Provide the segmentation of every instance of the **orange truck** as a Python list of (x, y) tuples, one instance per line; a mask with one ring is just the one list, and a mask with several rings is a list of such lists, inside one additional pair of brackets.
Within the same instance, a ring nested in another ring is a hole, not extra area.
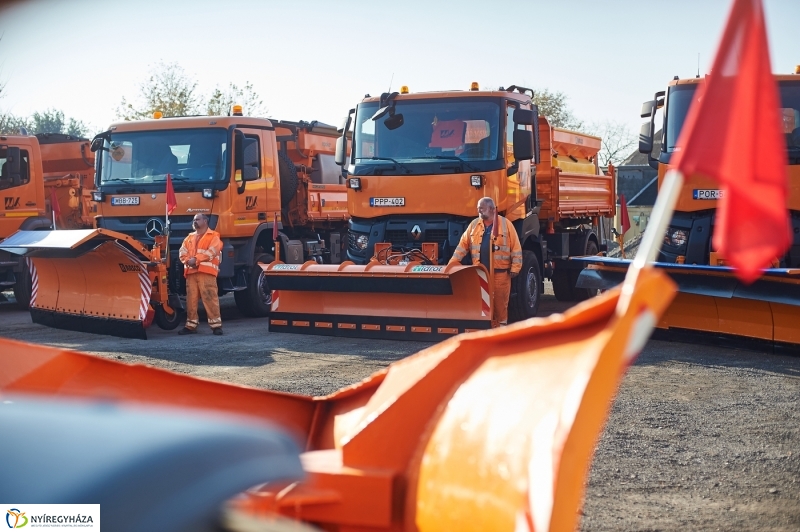
[[(508, 313), (513, 321), (536, 316), (546, 276), (552, 279), (558, 295), (565, 299), (588, 297), (590, 291), (573, 288), (578, 271), (570, 270), (569, 256), (595, 254), (604, 249), (603, 218), (615, 214), (615, 177), (600, 172), (597, 161), (601, 138), (553, 127), (531, 102), (532, 91), (519, 87), (481, 92), (475, 83), (471, 90), (413, 93), (403, 86), (401, 92), (366, 98), (349, 114), (346, 131), (353, 125), (352, 154), (346, 157), (346, 137), (340, 140), (336, 160), (347, 168), (347, 197), (350, 216), (347, 257), (353, 264), (331, 273), (327, 267), (275, 267), (268, 273), (280, 291), (280, 303), (270, 322), (272, 330), (400, 337), (406, 330), (453, 333), (486, 326), (480, 300), (484, 291), (471, 286), (486, 283), (485, 277), (445, 267), (470, 221), (477, 216), (477, 201), (487, 195), (495, 200), (499, 213), (513, 222), (523, 249), (522, 273), (514, 279)], [(393, 278), (387, 265), (378, 270), (368, 265), (373, 257), (381, 264), (420, 264)], [(414, 323), (360, 321), (352, 316), (416, 317)], [(464, 316), (461, 324), (451, 325), (457, 310), (475, 302), (475, 318)], [(321, 328), (307, 326), (316, 322), (314, 315), (333, 315), (342, 320), (342, 327), (320, 318)], [(313, 290), (337, 292), (335, 296), (308, 293)], [(303, 283), (316, 275), (320, 280)]]
[[(236, 115), (169, 118), (116, 123), (93, 139), (91, 147), (97, 155), (95, 190), (91, 191), (94, 232), (52, 235), (45, 239), (33, 235), (15, 235), (14, 245), (32, 255), (33, 268), (38, 271), (39, 293), (64, 293), (64, 299), (32, 306), (33, 321), (64, 328), (142, 337), (152, 318), (163, 329), (172, 329), (181, 323), (185, 282), (177, 253), (196, 213), (208, 214), (211, 228), (222, 234), (223, 252), (218, 283), (221, 295), (233, 291), (238, 309), (248, 316), (266, 316), (270, 310), (272, 294), (258, 262), (271, 263), (276, 255), (272, 232), (277, 224), (280, 258), (290, 264), (310, 260), (320, 263), (340, 264), (347, 225), (346, 192), (340, 168), (332, 161), (338, 133), (336, 128), (319, 123), (273, 121)], [(166, 218), (166, 176), (171, 175), (178, 206), (169, 218), (168, 240)], [(94, 257), (86, 250), (112, 239), (125, 248)], [(102, 286), (90, 281), (100, 271), (121, 271)], [(68, 302), (66, 293), (99, 295)], [(164, 277), (152, 263), (162, 261), (167, 269)], [(139, 272), (143, 279), (122, 273)], [(126, 311), (117, 306), (127, 301)], [(101, 295), (113, 295), (113, 301)]]
[[(0, 193), (3, 197), (3, 203), (0, 207), (0, 242), (18, 230), (48, 230), (52, 228), (54, 215), (57, 229), (74, 229), (92, 227), (91, 191), (93, 187), (94, 167), (94, 156), (91, 152), (89, 140), (62, 134), (38, 134), (34, 136), (0, 136)], [(0, 249), (0, 288), (12, 287), (18, 304), (23, 308), (27, 308), (30, 300), (31, 282), (30, 272), (23, 259)], [(52, 200), (57, 201), (58, 207), (53, 209)]]
[[(749, 339), (758, 344), (770, 343), (777, 349), (796, 350), (800, 340), (800, 330), (797, 326), (800, 315), (800, 74), (800, 66), (795, 74), (774, 75), (781, 101), (782, 125), (786, 143), (786, 160), (789, 185), (788, 209), (794, 240), (784, 256), (776, 257), (772, 268), (766, 270), (760, 279), (751, 285), (743, 285), (712, 246), (716, 211), (721, 192), (718, 185), (709, 178), (696, 175), (686, 176), (673, 216), (666, 230), (658, 261), (678, 284), (678, 294), (659, 325), (665, 335), (692, 337), (713, 334), (719, 339), (727, 338), (738, 344)], [(676, 76), (668, 85), (667, 89), (656, 93), (654, 99), (644, 103), (641, 116), (648, 119), (643, 125), (640, 135), (640, 151), (647, 154), (651, 165), (658, 170), (659, 188), (671, 166), (672, 157), (680, 147), (677, 143), (691, 103), (696, 100), (697, 91), (703, 82), (703, 78), (680, 79)], [(584, 270), (579, 281), (580, 286), (606, 289), (621, 281), (627, 264), (606, 259), (593, 261), (596, 265)], [(654, 138), (657, 112), (663, 109), (662, 144), (654, 153)]]

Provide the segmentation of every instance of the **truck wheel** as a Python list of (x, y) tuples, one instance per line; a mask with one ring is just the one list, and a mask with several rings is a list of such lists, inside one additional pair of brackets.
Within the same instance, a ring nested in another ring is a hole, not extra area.
[(32, 294), (32, 282), (29, 268), (26, 261), (25, 267), (23, 269), (16, 277), (16, 282), (13, 287), (13, 291), (18, 307), (23, 310), (27, 310), (29, 307)]
[(295, 165), (285, 152), (279, 151), (278, 155), (279, 161), (279, 171), (281, 191), (281, 205), (283, 209), (294, 197), (297, 191), (299, 179)]
[[(570, 288), (571, 286), (574, 301), (581, 301), (589, 299), (597, 295), (598, 293), (598, 289), (577, 288), (576, 286), (578, 277), (580, 274), (580, 270), (569, 270)], [(598, 255), (598, 249), (597, 244), (591, 240), (587, 243), (585, 255), (589, 256)]]
[(512, 280), (512, 291), (517, 295), (509, 300), (509, 315), (510, 321), (519, 321), (537, 316), (541, 295), (540, 289), (541, 285), (541, 270), (536, 255), (531, 251), (527, 250), (523, 250), (523, 255), (522, 268), (519, 275)]
[(182, 322), (184, 317), (184, 312), (173, 308), (173, 313), (169, 314), (164, 310), (163, 306), (159, 305), (155, 309), (155, 316), (154, 318), (157, 325), (164, 330), (173, 330), (179, 326)]
[(266, 263), (273, 262), (273, 257), (268, 254), (262, 254), (256, 260), (251, 268), (248, 277), (248, 284), (245, 290), (234, 292), (234, 297), (238, 310), (244, 315), (250, 317), (264, 317), (269, 315), (272, 303), (272, 294), (263, 271), (258, 265), (259, 262)]
[(561, 270), (559, 271), (554, 271), (552, 277), (552, 282), (554, 294), (558, 301), (574, 301), (574, 296), (572, 290), (572, 281), (568, 271)]

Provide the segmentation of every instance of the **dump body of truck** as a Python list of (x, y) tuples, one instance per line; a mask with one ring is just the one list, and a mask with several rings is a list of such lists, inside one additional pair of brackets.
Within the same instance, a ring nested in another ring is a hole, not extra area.
[[(89, 140), (62, 134), (38, 134), (34, 136), (7, 136), (0, 138), (0, 162), (2, 169), (0, 176), (0, 194), (4, 197), (0, 212), (0, 242), (18, 230), (47, 230), (53, 228), (53, 199), (58, 203), (56, 221), (57, 229), (92, 227), (91, 191), (93, 187), (94, 157), (89, 148)], [(13, 287), (17, 304), (24, 309), (28, 307), (31, 294), (31, 276), (29, 268), (24, 259), (0, 249), (0, 288)], [(10, 160), (19, 156), (20, 164), (12, 170)]]
[[(151, 301), (157, 324), (166, 330), (179, 326), (186, 287), (178, 252), (196, 213), (208, 214), (210, 227), (220, 233), (223, 245), (218, 284), (220, 293), (234, 292), (238, 308), (244, 315), (263, 316), (270, 312), (272, 293), (257, 263), (271, 263), (275, 257), (273, 230), (277, 231), (281, 259), (290, 264), (313, 260), (319, 263), (340, 263), (347, 221), (346, 194), (339, 167), (333, 164), (333, 152), (338, 134), (335, 128), (318, 123), (284, 122), (239, 116), (213, 117), (158, 119), (115, 123), (91, 142), (97, 156), (95, 188), (91, 194), (94, 225), (108, 232), (76, 245), (69, 255), (74, 260), (55, 259), (48, 240), (30, 241), (25, 245), (40, 283), (59, 287), (67, 292), (88, 293), (81, 280), (92, 273), (82, 261), (99, 270), (121, 268), (111, 259), (92, 258), (91, 241), (101, 244), (114, 232), (133, 239), (135, 248), (150, 250), (166, 265), (167, 290), (159, 290), (159, 299)], [(48, 323), (75, 329), (76, 319), (88, 321), (79, 328), (105, 333), (108, 328), (94, 298), (83, 298), (84, 306), (51, 305), (47, 312), (68, 315), (69, 319), (52, 319)], [(166, 175), (170, 176), (178, 205), (166, 223)], [(135, 276), (129, 276), (124, 292), (133, 300), (142, 293)], [(146, 313), (131, 317), (139, 328), (147, 327)], [(119, 286), (106, 286), (108, 293), (119, 293)], [(144, 264), (150, 260), (140, 252), (138, 259)], [(43, 274), (57, 277), (42, 279)]]
[[(796, 326), (800, 321), (800, 75), (775, 75), (781, 102), (782, 125), (785, 136), (789, 193), (787, 205), (794, 240), (784, 256), (776, 257), (773, 265), (758, 282), (748, 286), (741, 283), (712, 245), (718, 199), (721, 193), (718, 184), (705, 176), (687, 174), (675, 211), (666, 232), (658, 260), (678, 283), (679, 293), (658, 326), (675, 336), (692, 336), (698, 332), (730, 337), (740, 343), (743, 337), (768, 342), (779, 348), (788, 347), (795, 350), (800, 341)], [(640, 137), (640, 152), (648, 154), (651, 166), (658, 169), (659, 187), (670, 167), (673, 155), (680, 148), (677, 143), (691, 103), (696, 100), (697, 89), (705, 81), (701, 78), (672, 80), (665, 91), (657, 92), (654, 99), (644, 103), (641, 117), (650, 119), (642, 126)], [(626, 262), (596, 261), (597, 265), (583, 274), (580, 285), (607, 289), (621, 279)], [(663, 109), (663, 139), (660, 151), (652, 153), (657, 109)]]
[[(337, 153), (337, 160), (347, 167), (349, 226), (347, 258), (360, 268), (359, 277), (382, 279), (382, 283), (370, 282), (346, 291), (350, 283), (317, 285), (316, 302), (304, 317), (291, 313), (271, 321), (272, 330), (292, 330), (330, 334), (331, 327), (292, 329), (293, 314), (298, 322), (337, 322), (373, 327), (362, 331), (364, 335), (396, 337), (394, 326), (410, 330), (467, 330), (474, 327), (474, 316), (461, 320), (461, 325), (449, 327), (437, 320), (441, 310), (464, 304), (454, 283), (446, 293), (420, 302), (418, 310), (399, 311), (399, 301), (412, 295), (398, 293), (392, 276), (366, 270), (371, 260), (401, 269), (412, 263), (422, 268), (407, 273), (442, 275), (469, 223), (477, 216), (476, 205), (483, 196), (493, 197), (499, 212), (513, 224), (523, 248), (522, 272), (513, 280), (508, 314), (513, 321), (536, 316), (545, 276), (554, 278), (561, 296), (579, 299), (579, 292), (571, 287), (578, 275), (568, 268), (568, 256), (597, 253), (604, 245), (599, 221), (615, 212), (614, 177), (601, 174), (596, 157), (601, 141), (597, 137), (551, 127), (546, 118), (539, 116), (528, 89), (512, 87), (508, 90), (384, 94), (380, 97), (366, 97), (351, 113), (353, 128), (351, 157)], [(312, 291), (312, 283), (305, 283), (303, 289), (281, 290), (281, 305), (296, 308), (301, 300), (313, 303), (314, 297), (298, 293)], [(278, 281), (279, 275), (297, 276), (283, 269), (271, 268), (266, 274), (280, 285), (298, 287), (298, 283)], [(302, 274), (321, 277), (335, 274), (310, 265)], [(476, 315), (486, 325), (492, 313)], [(396, 320), (401, 316), (416, 318), (408, 323)], [(476, 284), (487, 275), (482, 275), (470, 276)], [(348, 138), (342, 137), (339, 144), (343, 151)], [(368, 324), (360, 321), (366, 315), (374, 318)], [(364, 292), (372, 294), (372, 303), (366, 302)], [(357, 275), (349, 266), (347, 276)], [(467, 292), (481, 294), (477, 288)], [(376, 320), (377, 315), (391, 320)]]

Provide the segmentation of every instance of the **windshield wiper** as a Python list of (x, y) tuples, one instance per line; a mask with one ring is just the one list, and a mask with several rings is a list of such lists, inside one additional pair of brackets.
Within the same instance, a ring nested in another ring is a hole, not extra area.
[(110, 179), (106, 179), (102, 180), (102, 183), (106, 183), (114, 181), (125, 182), (123, 183), (128, 183), (132, 181), (132, 179), (128, 178), (114, 178)]
[(385, 160), (393, 162), (395, 164), (406, 171), (406, 173), (412, 173), (410, 169), (401, 163), (400, 163), (396, 160), (392, 158), (386, 157), (371, 157), (365, 159), (370, 160)]
[(451, 156), (437, 155), (429, 155), (431, 156), (417, 157), (412, 158), (415, 159), (435, 159), (456, 160), (464, 164), (469, 170), (477, 172), (479, 170), (474, 166), (465, 160), (455, 155)]

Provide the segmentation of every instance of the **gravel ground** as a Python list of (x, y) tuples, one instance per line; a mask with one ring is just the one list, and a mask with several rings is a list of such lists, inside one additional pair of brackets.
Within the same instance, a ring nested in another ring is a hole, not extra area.
[[(723, 347), (651, 340), (626, 376), (597, 449), (587, 488), (581, 530), (750, 530), (800, 531), (800, 358)], [(175, 332), (150, 328), (148, 341), (127, 340), (45, 328), (31, 323), (29, 316), (9, 303), (0, 303), (0, 334), (6, 337), (84, 351), (130, 363), (144, 363), (195, 376), (310, 395), (323, 395), (359, 380), (393, 362), (430, 345), (422, 342), (386, 342), (267, 333), (265, 321), (240, 318), (230, 295), (222, 298), (225, 337), (213, 337), (206, 328), (195, 337), (178, 337)], [(542, 315), (563, 310), (568, 306), (555, 300), (548, 285), (541, 309)]]

